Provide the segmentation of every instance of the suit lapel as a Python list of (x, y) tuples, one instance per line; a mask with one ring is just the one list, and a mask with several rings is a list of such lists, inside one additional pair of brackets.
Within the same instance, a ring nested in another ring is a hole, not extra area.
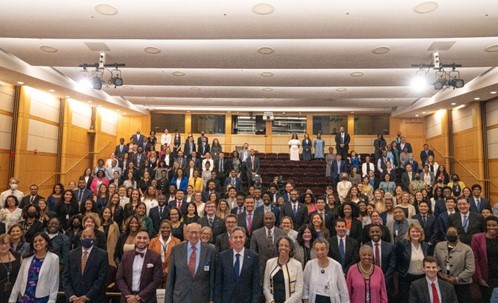
[[(95, 258), (95, 254), (96, 247), (94, 246), (88, 256), (88, 257), (84, 272), (82, 274), (83, 277), (86, 272), (87, 272), (89, 268), (91, 268), (93, 262)], [(80, 248), (80, 257), (82, 253)], [(80, 266), (81, 268), (81, 263)], [(81, 257), (80, 258), (81, 260)]]
[(75, 259), (77, 259), (73, 261), (77, 263), (77, 267), (81, 276), (83, 276), (83, 272), (81, 266), (82, 255), (82, 251), (80, 247), (77, 251), (76, 255), (75, 253)]

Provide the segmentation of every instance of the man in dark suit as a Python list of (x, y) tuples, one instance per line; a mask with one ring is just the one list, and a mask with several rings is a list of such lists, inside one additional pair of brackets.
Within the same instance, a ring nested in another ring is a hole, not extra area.
[(345, 132), (345, 128), (341, 125), (339, 133), (336, 134), (335, 138), (336, 148), (337, 154), (341, 155), (343, 159), (347, 158), (350, 140), (350, 135)]
[[(32, 184), (30, 187), (30, 194), (23, 197), (20, 202), (19, 207), (19, 208), (24, 209), (25, 206), (28, 205), (33, 204), (38, 205), (38, 203), (40, 199), (44, 199), (45, 198), (39, 195), (38, 194), (38, 187), (36, 184)], [(86, 183), (83, 184), (86, 186)]]
[(428, 144), (424, 144), (424, 148), (420, 153), (420, 159), (422, 163), (422, 165), (423, 167), (426, 163), (429, 156), (435, 157), (433, 156), (435, 156), (433, 151), (429, 149), (429, 148)]
[(201, 139), (201, 142), (198, 142), (197, 150), (200, 157), (203, 158), (205, 157), (205, 154), (210, 152), (210, 147), (207, 141), (207, 137), (202, 138), (203, 137), (199, 137), (199, 139)]
[(334, 159), (331, 165), (331, 175), (332, 181), (334, 186), (336, 186), (339, 181), (339, 178), (340, 174), (347, 171), (346, 163), (342, 160), (342, 156), (338, 153), (335, 160)]
[(259, 173), (260, 166), (260, 162), (259, 157), (255, 155), (255, 151), (254, 149), (250, 149), (249, 156), (246, 161), (246, 172), (248, 180), (248, 185), (249, 187), (252, 183), (252, 178), (254, 175)]
[(470, 245), (471, 243), (472, 236), (477, 233), (484, 232), (484, 220), (481, 214), (474, 212), (470, 212), (470, 203), (466, 198), (462, 196), (457, 199), (457, 207), (460, 212), (449, 216), (448, 219), (448, 227), (451, 226), (458, 228), (460, 237), (460, 241), (465, 244)]
[(220, 184), (224, 184), (224, 183), (229, 171), (229, 162), (228, 160), (224, 158), (224, 153), (220, 151), (219, 155), (219, 159), (214, 161), (214, 167), (213, 171), (217, 171), (217, 177), (219, 180)]
[(436, 218), (437, 226), (437, 239), (440, 241), (446, 241), (446, 235), (448, 224), (447, 226), (449, 216), (455, 213), (456, 204), (454, 198), (450, 196), (446, 198), (445, 203), (445, 211), (440, 213)]
[(230, 236), (233, 228), (237, 227), (238, 218), (237, 215), (233, 214), (229, 214), (225, 219), (225, 224), (226, 232), (223, 233), (217, 236), (215, 242), (216, 251), (219, 253), (228, 249), (232, 248), (230, 241)]
[(216, 252), (212, 246), (200, 241), (201, 227), (198, 223), (192, 223), (187, 226), (188, 240), (176, 246), (172, 249), (167, 280), (165, 302), (178, 303), (206, 303), (214, 301), (215, 258)]
[(136, 134), (135, 133), (132, 137), (134, 141), (134, 145), (135, 144), (139, 147), (144, 147), (144, 143), (145, 144), (147, 139), (146, 138), (143, 134), (140, 133), (140, 129), (137, 129)]
[(209, 200), (209, 196), (213, 193), (215, 193), (218, 197), (220, 192), (216, 191), (216, 181), (211, 179), (206, 182), (206, 188), (202, 193), (202, 200), (203, 202), (207, 202)]
[[(116, 277), (116, 283), (121, 293), (121, 303), (134, 302), (138, 302), (157, 303), (157, 296), (156, 291), (160, 286), (163, 272), (161, 256), (155, 252), (147, 248), (150, 241), (147, 230), (140, 230), (135, 237), (135, 249), (125, 252), (122, 258)], [(134, 277), (135, 273), (135, 268), (142, 268), (139, 277)], [(134, 280), (138, 280), (140, 283), (133, 283)]]
[(419, 213), (413, 216), (412, 215), (412, 219), (416, 219), (420, 224), (423, 227), (425, 240), (424, 241), (428, 243), (429, 247), (428, 252), (431, 256), (437, 241), (437, 224), (435, 216), (429, 213), (430, 208), (427, 201), (420, 201), (418, 207)]
[(184, 156), (183, 151), (179, 150), (177, 153), (177, 158), (174, 160), (179, 163), (179, 169), (180, 167), (183, 171), (184, 170), (186, 169), (188, 165), (188, 161)]
[(86, 183), (84, 177), (80, 177), (78, 181), (78, 188), (74, 190), (73, 191), (73, 197), (75, 198), (78, 203), (78, 209), (81, 209), (81, 205), (87, 200), (93, 200), (93, 195), (92, 191), (86, 188)]
[(477, 184), (473, 184), (471, 190), (472, 190), (472, 194), (470, 198), (469, 197), (470, 203), (470, 211), (476, 212), (480, 214), (483, 209), (489, 209), (491, 212), (492, 210), (489, 200), (481, 197), (481, 193), (482, 189), (481, 185)]
[(417, 160), (416, 162), (412, 156), (409, 156), (407, 162), (405, 162), (405, 166), (409, 164), (410, 166), (411, 164), (412, 170), (413, 172), (417, 173), (419, 170), (419, 166)]
[(406, 142), (406, 136), (401, 136), (400, 143), (398, 143), (398, 148), (401, 153), (403, 151), (405, 147), (407, 148), (407, 152), (412, 155), (413, 151), (412, 147), (410, 143)]
[(220, 235), (226, 231), (225, 224), (223, 219), (215, 215), (216, 209), (216, 204), (212, 201), (207, 201), (205, 204), (205, 209), (206, 215), (198, 220), (198, 222), (202, 227), (209, 226), (212, 230), (212, 235), (213, 235), (211, 243), (215, 244), (214, 243), (216, 237)]
[(237, 178), (237, 173), (236, 171), (232, 169), (230, 172), (230, 174), (225, 180), (224, 182), (224, 186), (226, 189), (228, 185), (232, 185), (236, 190), (237, 192), (241, 191), (242, 187), (242, 181), (238, 176)]
[(202, 170), (202, 166), (201, 168), (202, 163), (201, 159), (197, 156), (197, 152), (194, 151), (188, 158), (189, 161), (194, 161), (194, 168), (197, 170)]
[(406, 171), (402, 174), (401, 180), (401, 184), (404, 192), (409, 192), (409, 186), (413, 179), (414, 181), (415, 179), (415, 173), (413, 170), (411, 165), (409, 164), (405, 165), (405, 167)]
[(124, 144), (125, 142), (124, 138), (120, 138), (120, 144), (115, 147), (115, 153), (114, 151), (115, 156), (118, 161), (123, 161), (124, 155), (125, 153), (126, 155), (129, 151), (129, 146)]
[(245, 239), (245, 232), (243, 228), (239, 227), (235, 227), (232, 232), (231, 237), (231, 241), (233, 245), (233, 249), (227, 250), (220, 253), (217, 261), (215, 283), (215, 302), (232, 303), (260, 303), (261, 291), (259, 268), (259, 259), (257, 254), (253, 251), (244, 247)]
[(231, 209), (231, 213), (234, 214), (238, 215), (244, 212), (245, 210), (244, 204), (245, 198), (246, 197), (243, 193), (239, 192), (236, 196), (236, 203), (237, 205)]
[(203, 131), (201, 131), (201, 135), (197, 138), (197, 143), (199, 146), (203, 142), (209, 143), (208, 138), (209, 137), (205, 136), (205, 132)]
[(425, 273), (425, 277), (414, 281), (411, 284), (409, 295), (409, 303), (431, 303), (435, 302), (444, 303), (456, 303), (458, 302), (454, 288), (451, 284), (440, 279), (438, 279), (438, 273), (440, 269), (437, 264), (437, 260), (431, 256), (426, 256), (423, 260), (423, 270)]
[(287, 235), (285, 231), (275, 226), (275, 215), (271, 212), (264, 212), (264, 222), (265, 226), (254, 231), (251, 238), (250, 243), (250, 249), (254, 251), (258, 254), (260, 267), (260, 278), (263, 279), (266, 265), (266, 262), (270, 259), (278, 256), (276, 244), (280, 238)]
[(63, 278), (63, 286), (67, 302), (105, 302), (106, 281), (108, 268), (108, 256), (106, 251), (98, 247), (93, 245), (95, 238), (94, 230), (90, 228), (86, 228), (81, 234), (80, 241), (81, 246), (70, 251), (68, 259), (64, 267)]
[(293, 221), (294, 229), (297, 230), (304, 224), (308, 222), (308, 213), (307, 208), (304, 204), (298, 202), (298, 194), (297, 190), (293, 189), (290, 193), (291, 199), (290, 203), (285, 203), (282, 208), (282, 213), (281, 211), (282, 217), (287, 216), (291, 217)]
[(346, 235), (346, 221), (340, 217), (336, 222), (335, 228), (336, 232), (336, 236), (334, 236), (329, 239), (329, 243), (330, 243), (328, 256), (340, 263), (343, 269), (345, 275), (348, 271), (350, 266), (351, 266), (359, 261), (359, 245), (357, 241)]
[(280, 217), (280, 208), (272, 204), (271, 197), (269, 192), (265, 192), (262, 196), (263, 203), (264, 204), (256, 208), (256, 212), (261, 212), (265, 213), (268, 212), (272, 212), (275, 216), (275, 225), (279, 227)]
[[(373, 248), (374, 256), (373, 254), (374, 260), (373, 261), (375, 265), (379, 266), (382, 270), (385, 278), (386, 288), (388, 296), (389, 302), (392, 302), (394, 286), (394, 273), (396, 269), (396, 258), (395, 253), (394, 246), (388, 242), (381, 240), (382, 232), (382, 227), (378, 224), (371, 224), (369, 230), (369, 236), (371, 240), (365, 243)], [(380, 257), (376, 254), (380, 254)]]
[(143, 168), (145, 164), (146, 156), (143, 151), (143, 147), (142, 146), (138, 146), (137, 150), (137, 154), (133, 153), (131, 157), (131, 161), (133, 162), (134, 166), (137, 170), (139, 170)]
[(255, 212), (255, 202), (253, 197), (247, 196), (244, 200), (244, 205), (245, 211), (238, 215), (238, 226), (243, 227), (246, 232), (246, 236), (250, 239), (252, 235), (252, 232), (264, 226), (264, 221), (263, 212)]
[(175, 196), (175, 198), (177, 199), (168, 201), (168, 203), (169, 209), (176, 208), (180, 210), (181, 210), (182, 214), (185, 215), (187, 214), (187, 208), (188, 204), (184, 199), (184, 192), (181, 190), (177, 190)]
[(168, 205), (166, 205), (166, 197), (164, 194), (160, 194), (157, 199), (158, 203), (158, 206), (156, 206), (150, 209), (149, 213), (149, 217), (151, 218), (153, 226), (155, 233), (159, 232), (160, 225), (162, 220), (166, 219), (170, 219), (169, 218), (170, 209)]

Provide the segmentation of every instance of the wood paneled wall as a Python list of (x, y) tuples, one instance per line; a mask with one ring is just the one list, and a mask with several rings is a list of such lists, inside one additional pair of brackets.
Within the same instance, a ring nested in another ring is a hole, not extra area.
[(10, 153), (12, 129), (12, 124), (14, 105), (14, 86), (0, 81), (0, 189), (8, 185)]
[(486, 106), (487, 136), (487, 149), (489, 160), (489, 178), (495, 182), (490, 184), (490, 195), (491, 201), (495, 203), (498, 202), (498, 188), (495, 184), (498, 184), (498, 99), (496, 99), (491, 101), (487, 102)]

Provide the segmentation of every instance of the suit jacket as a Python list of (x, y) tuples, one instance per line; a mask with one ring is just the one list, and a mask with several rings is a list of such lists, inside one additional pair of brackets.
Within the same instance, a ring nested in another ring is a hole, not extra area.
[(201, 242), (199, 261), (194, 277), (190, 274), (187, 257), (188, 242), (184, 242), (175, 246), (172, 250), (167, 281), (165, 302), (172, 303), (207, 303), (214, 300), (215, 259), (216, 251), (212, 246)]
[[(31, 195), (27, 195), (22, 198), (19, 205), (19, 208), (24, 209), (24, 207), (30, 204), (31, 204)], [(43, 196), (37, 195), (34, 197), (33, 204), (38, 205), (39, 200), (41, 199), (45, 199)]]
[[(187, 209), (188, 203), (184, 200), (182, 200), (181, 211), (183, 216), (185, 216), (187, 213)], [(177, 208), (178, 205), (177, 204), (178, 200), (176, 199), (174, 200), (168, 201), (168, 205), (169, 209), (176, 208)]]
[(344, 144), (344, 149), (348, 149), (349, 147), (350, 139), (350, 135), (347, 133), (344, 134), (344, 143), (341, 143), (341, 134), (340, 132), (336, 134), (335, 139), (336, 145), (336, 149), (341, 149), (340, 144)]
[(124, 154), (130, 153), (129, 152), (129, 146), (127, 145), (123, 145), (121, 149), (121, 145), (117, 145), (114, 153), (117, 159), (119, 160), (123, 160)]
[(433, 151), (429, 149), (426, 153), (425, 149), (420, 152), (420, 158), (422, 163), (422, 167), (424, 165), (428, 158), (428, 156), (432, 155), (433, 157), (435, 156)]
[(471, 246), (474, 253), (475, 259), (475, 267), (474, 280), (477, 281), (483, 280), (488, 281), (489, 275), (489, 267), (487, 249), (487, 241), (484, 233), (477, 233), (472, 238)]
[(293, 207), (292, 202), (288, 202), (283, 204), (281, 215), (284, 216), (288, 216), (293, 219), (294, 229), (297, 231), (303, 224), (308, 223), (308, 219), (309, 220), (307, 207), (302, 203), (298, 202), (297, 211), (295, 216), (292, 215), (292, 209)]
[(450, 275), (458, 277), (459, 280), (457, 284), (468, 284), (472, 283), (472, 277), (475, 271), (475, 262), (474, 255), (470, 246), (459, 241), (451, 251), (451, 253), (448, 253), (448, 248), (447, 241), (444, 241), (437, 244), (434, 251), (434, 256), (437, 260), (439, 266), (443, 272), (446, 272), (446, 267), (449, 266), (449, 271)]
[[(409, 175), (408, 172), (404, 172), (402, 175), (401, 180), (401, 184), (404, 191), (409, 191), (409, 187), (410, 181)], [(412, 174), (412, 178), (411, 180), (415, 180), (415, 171), (412, 171), (411, 174)]]
[(229, 172), (229, 164), (230, 160), (226, 158), (223, 158), (223, 170), (224, 171), (220, 172), (220, 159), (214, 161), (214, 168), (213, 170), (217, 172), (217, 175), (219, 179), (220, 177), (223, 181), (228, 174)]
[[(397, 242), (395, 248), (397, 270), (402, 277), (406, 277), (408, 270), (411, 258), (411, 248), (412, 246), (410, 241), (404, 239)], [(428, 245), (424, 242), (420, 243), (424, 257), (427, 256)]]
[(148, 217), (152, 220), (153, 227), (156, 234), (159, 233), (159, 229), (160, 227), (161, 221), (165, 219), (169, 219), (170, 215), (170, 209), (168, 205), (164, 205), (162, 213), (159, 213), (159, 206), (156, 206), (150, 209)]
[(402, 143), (398, 143), (397, 145), (399, 152), (402, 152), (405, 146), (406, 147), (407, 147), (409, 155), (410, 154), (414, 151), (413, 150), (411, 144), (407, 142), (406, 143), (405, 141), (404, 146), (402, 146)]
[(413, 160), (411, 164), (410, 161), (405, 162), (405, 168), (406, 166), (407, 165), (411, 165), (413, 173), (414, 172), (418, 172), (419, 166), (417, 161)]
[[(162, 265), (161, 256), (155, 252), (149, 249), (148, 248), (144, 256), (144, 261), (140, 279), (140, 285), (138, 295), (144, 302), (157, 303), (156, 289), (160, 287), (162, 276)], [(126, 295), (130, 295), (132, 291), (133, 263), (135, 256), (135, 250), (124, 252), (116, 277), (116, 283), (121, 293), (121, 303), (126, 303)]]
[[(386, 284), (393, 283), (393, 277), (396, 270), (396, 260), (395, 249), (393, 245), (388, 242), (382, 240), (380, 241), (381, 255), (381, 268), (385, 276)], [(372, 245), (372, 241), (369, 241), (364, 244), (371, 246), (374, 249)]]
[(333, 179), (334, 180), (339, 180), (339, 177), (340, 173), (348, 171), (347, 170), (347, 169), (345, 161), (341, 160), (340, 162), (341, 162), (340, 168), (338, 168), (338, 160), (334, 160), (331, 165), (331, 176)]
[(264, 226), (264, 213), (260, 211), (256, 212), (255, 209), (252, 213), (252, 222), (251, 229), (250, 233), (247, 227), (247, 212), (244, 212), (240, 214), (238, 214), (238, 226), (243, 227), (246, 231), (246, 236), (250, 239), (252, 235), (253, 232), (260, 228)]
[(186, 155), (190, 155), (192, 152), (196, 152), (196, 143), (193, 141), (189, 141), (187, 140), (184, 145), (184, 152)]
[(416, 219), (424, 229), (425, 241), (429, 243), (433, 246), (436, 244), (437, 240), (437, 235), (438, 227), (435, 216), (431, 214), (427, 214), (426, 217), (426, 223), (424, 224), (422, 219), (422, 215), (420, 213), (413, 216), (412, 215), (412, 219)]
[(132, 136), (134, 140), (134, 144), (138, 145), (136, 146), (142, 146), (142, 148), (147, 140), (146, 137), (142, 134), (139, 135), (137, 139), (137, 134), (133, 134)]
[(214, 244), (214, 242), (217, 236), (222, 234), (222, 233), (226, 232), (226, 228), (225, 223), (223, 219), (217, 216), (214, 217), (213, 224), (212, 226), (209, 225), (209, 222), (207, 216), (203, 216), (205, 217), (200, 218), (197, 223), (201, 225), (202, 227), (206, 226), (210, 226), (212, 231), (213, 235), (211, 243)]
[[(217, 236), (216, 238), (215, 245), (217, 252), (218, 253), (219, 253), (226, 250), (231, 249), (230, 244), (230, 242), (228, 232), (224, 232), (223, 234)], [(249, 247), (250, 243), (249, 242), (249, 238), (246, 237), (245, 247)]]
[(253, 172), (258, 173), (260, 168), (260, 161), (258, 156), (254, 156), (254, 171), (252, 168), (252, 160), (250, 155), (249, 155), (246, 161), (246, 164), (247, 174), (251, 174)]
[[(354, 239), (346, 235), (345, 240), (345, 263), (343, 269), (344, 274), (346, 274), (351, 266), (359, 261), (359, 246), (358, 242)], [(339, 240), (337, 236), (334, 236), (329, 239), (329, 249), (328, 256), (340, 263), (339, 252)]]
[(277, 241), (282, 237), (287, 236), (287, 233), (283, 230), (277, 227), (273, 228), (273, 245), (269, 246), (266, 227), (262, 227), (254, 231), (251, 238), (250, 243), (250, 249), (254, 251), (258, 254), (259, 260), (260, 274), (260, 278), (263, 279), (263, 275), (265, 271), (266, 264), (269, 259), (279, 256), (276, 245)]
[(492, 212), (492, 208), (490, 204), (489, 199), (481, 198), (480, 199), (480, 206), (478, 210), (477, 208), (474, 197), (472, 195), (469, 199), (470, 205), (470, 210), (480, 214), (483, 209), (488, 209)]
[(85, 202), (87, 200), (93, 200), (93, 193), (91, 190), (84, 188), (81, 195), (81, 200), (79, 199), (80, 189), (78, 188), (74, 190), (73, 189), (73, 194), (74, 198), (78, 201), (78, 206), (81, 207), (81, 204)]
[(484, 232), (484, 221), (483, 216), (474, 212), (468, 212), (468, 227), (466, 233), (462, 225), (461, 213), (457, 213), (453, 214), (448, 217), (448, 227), (451, 226), (458, 228), (460, 241), (465, 244), (470, 245), (472, 236), (477, 233)]
[(434, 212), (435, 217), (437, 217), (441, 214), (447, 212), (446, 204), (445, 206), (446, 200), (444, 199), (439, 199), (435, 201)]
[[(275, 226), (279, 227), (280, 217), (281, 217), (280, 212), (280, 208), (272, 204), (270, 206), (271, 211), (275, 216)], [(261, 212), (264, 214), (265, 207), (266, 206), (262, 205), (258, 207), (257, 207), (255, 211), (256, 212)]]
[(246, 248), (244, 252), (242, 267), (240, 273), (239, 278), (236, 278), (233, 268), (235, 263), (234, 258), (234, 253), (233, 249), (227, 250), (219, 254), (217, 261), (215, 284), (215, 303), (260, 303), (261, 289), (259, 270), (259, 259), (257, 254), (253, 251)]
[[(412, 282), (410, 287), (409, 298), (409, 303), (431, 303), (429, 292), (432, 291), (429, 287), (426, 278), (422, 278)], [(453, 285), (440, 279), (437, 279), (437, 283), (438, 283), (441, 294), (440, 302), (449, 303), (458, 303), (455, 291)]]
[[(237, 177), (235, 179), (235, 188), (239, 193), (242, 189), (242, 182), (241, 178)], [(224, 184), (224, 188), (227, 188), (228, 185), (233, 183), (231, 177), (227, 177), (225, 180)]]
[(200, 155), (204, 155), (208, 152), (210, 152), (210, 146), (207, 142), (204, 146), (202, 143), (199, 143), (197, 147), (198, 149), (198, 154)]
[(143, 168), (145, 163), (146, 155), (145, 153), (141, 153), (140, 156), (140, 160), (139, 157), (139, 153), (135, 153), (137, 154), (132, 154), (132, 156), (130, 158), (136, 168), (139, 169)]
[(69, 262), (64, 266), (63, 281), (63, 285), (66, 298), (68, 302), (72, 295), (79, 297), (85, 294), (90, 300), (90, 302), (104, 302), (106, 298), (105, 292), (108, 267), (108, 255), (106, 251), (94, 245), (88, 257), (84, 271), (81, 267), (82, 253), (82, 248), (80, 247), (71, 250), (69, 254)]
[(446, 233), (448, 225), (448, 219), (449, 215), (447, 211), (445, 211), (439, 215), (436, 220), (437, 220), (437, 239), (440, 241), (445, 241), (446, 239)]

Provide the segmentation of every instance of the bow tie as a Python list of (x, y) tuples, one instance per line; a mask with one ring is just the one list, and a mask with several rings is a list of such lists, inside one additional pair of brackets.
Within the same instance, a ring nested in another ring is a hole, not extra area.
[(145, 254), (146, 253), (135, 251), (135, 256), (138, 255), (140, 255), (143, 259)]

